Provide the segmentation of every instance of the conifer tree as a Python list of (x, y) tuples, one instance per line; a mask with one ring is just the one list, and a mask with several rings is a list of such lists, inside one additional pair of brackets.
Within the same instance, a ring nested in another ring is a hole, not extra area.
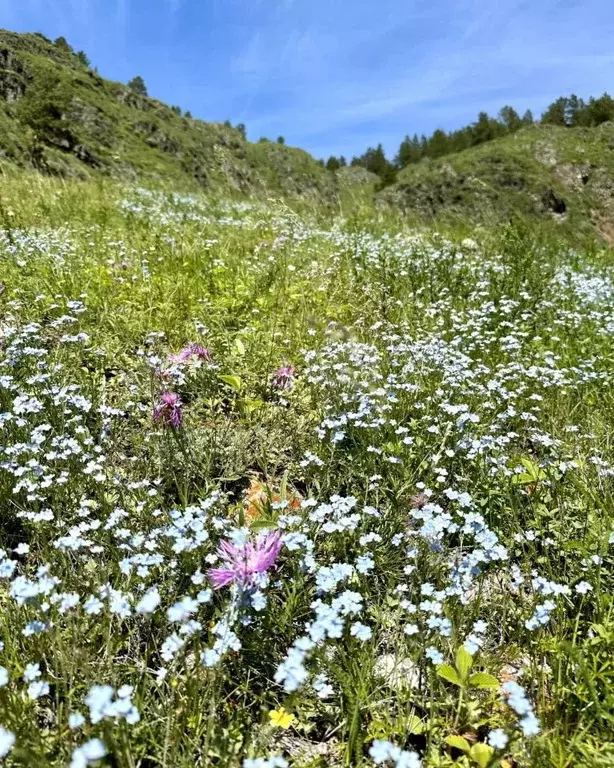
[(138, 94), (142, 96), (148, 96), (147, 88), (143, 79), (141, 76), (137, 76), (128, 82), (128, 86), (133, 92)]

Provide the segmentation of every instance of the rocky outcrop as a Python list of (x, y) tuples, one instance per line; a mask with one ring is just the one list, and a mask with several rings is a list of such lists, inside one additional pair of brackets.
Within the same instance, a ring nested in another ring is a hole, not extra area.
[(7, 48), (0, 48), (0, 98), (9, 103), (15, 102), (22, 98), (25, 93), (30, 76), (25, 66), (19, 58)]
[(68, 112), (66, 117), (71, 122), (77, 123), (86, 131), (88, 135), (98, 143), (107, 147), (112, 147), (114, 140), (114, 130), (112, 124), (107, 118), (102, 110), (91, 105), (79, 98), (73, 98)]

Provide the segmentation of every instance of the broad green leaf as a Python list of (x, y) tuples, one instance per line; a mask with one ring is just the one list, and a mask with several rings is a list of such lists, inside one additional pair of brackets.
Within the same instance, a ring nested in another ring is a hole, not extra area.
[(466, 739), (461, 736), (455, 735), (451, 735), (446, 738), (446, 742), (449, 746), (460, 750), (468, 754), (471, 748), (469, 743)]
[(421, 735), (424, 731), (424, 723), (420, 718), (416, 716), (412, 716), (411, 718), (404, 727), (404, 732), (415, 735)]
[(521, 459), (521, 463), (527, 471), (527, 475), (530, 479), (530, 481), (535, 482), (546, 478), (546, 474), (542, 468), (538, 464), (534, 462), (529, 458), (523, 457)]
[(491, 760), (494, 753), (494, 748), (482, 742), (478, 742), (471, 747), (470, 755), (480, 768), (487, 768)]
[(219, 377), (221, 381), (222, 381), (238, 392), (242, 390), (243, 383), (240, 377), (235, 375), (220, 375)]
[(245, 347), (241, 339), (237, 337), (236, 337), (234, 341), (235, 346), (239, 355), (244, 356), (245, 354)]
[(468, 682), (469, 686), (475, 688), (499, 688), (499, 681), (493, 676), (484, 672), (477, 672), (470, 676)]
[(241, 398), (243, 399), (238, 400), (238, 405), (242, 413), (248, 415), (252, 413), (264, 405), (264, 402), (261, 400), (254, 400), (246, 398)]
[(456, 654), (456, 668), (461, 679), (464, 683), (473, 663), (473, 656), (462, 646), (460, 646)]
[(526, 485), (534, 483), (535, 479), (530, 475), (526, 473), (521, 473), (513, 476), (512, 480), (512, 484), (517, 485)]
[(445, 680), (457, 686), (462, 686), (462, 682), (456, 670), (451, 666), (446, 664), (442, 664), (437, 666), (436, 670), (438, 675)]

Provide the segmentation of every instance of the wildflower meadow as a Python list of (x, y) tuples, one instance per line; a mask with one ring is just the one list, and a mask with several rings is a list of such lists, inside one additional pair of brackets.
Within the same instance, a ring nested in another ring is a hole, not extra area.
[(490, 232), (416, 230), (379, 212), (295, 210), (277, 201), (235, 202), (99, 183), (62, 182), (23, 173), (3, 177), (0, 196), (0, 754), (5, 766), (315, 768), (343, 766), (502, 768), (614, 765), (614, 269), (611, 251), (591, 244), (581, 248), (517, 222)]

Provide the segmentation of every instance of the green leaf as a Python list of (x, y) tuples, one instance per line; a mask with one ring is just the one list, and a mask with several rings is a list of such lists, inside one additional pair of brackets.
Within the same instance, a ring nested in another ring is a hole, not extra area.
[(451, 683), (457, 686), (462, 686), (462, 682), (458, 675), (457, 671), (451, 666), (446, 664), (437, 665), (436, 669), (438, 676)]
[(234, 341), (234, 344), (236, 348), (238, 353), (241, 357), (245, 355), (245, 347), (241, 339), (237, 337), (236, 337)]
[(456, 668), (461, 679), (464, 683), (473, 663), (473, 656), (462, 646), (460, 646), (456, 654)]
[(264, 402), (261, 400), (254, 400), (246, 398), (242, 398), (237, 401), (238, 406), (243, 414), (249, 415), (264, 405)]
[(487, 768), (491, 760), (494, 753), (494, 748), (482, 742), (478, 742), (471, 747), (470, 755), (480, 768)]
[(455, 735), (451, 735), (446, 738), (446, 742), (449, 746), (460, 750), (467, 754), (469, 754), (471, 748), (469, 743), (466, 739), (461, 736)]
[(493, 676), (484, 672), (477, 672), (470, 676), (468, 682), (469, 686), (475, 688), (499, 688), (499, 681)]
[(420, 718), (416, 716), (412, 716), (410, 720), (405, 724), (404, 728), (404, 732), (415, 735), (419, 735), (423, 734), (425, 729), (424, 724)]
[(221, 381), (222, 381), (238, 392), (242, 390), (243, 383), (240, 377), (236, 375), (220, 375), (219, 377)]

